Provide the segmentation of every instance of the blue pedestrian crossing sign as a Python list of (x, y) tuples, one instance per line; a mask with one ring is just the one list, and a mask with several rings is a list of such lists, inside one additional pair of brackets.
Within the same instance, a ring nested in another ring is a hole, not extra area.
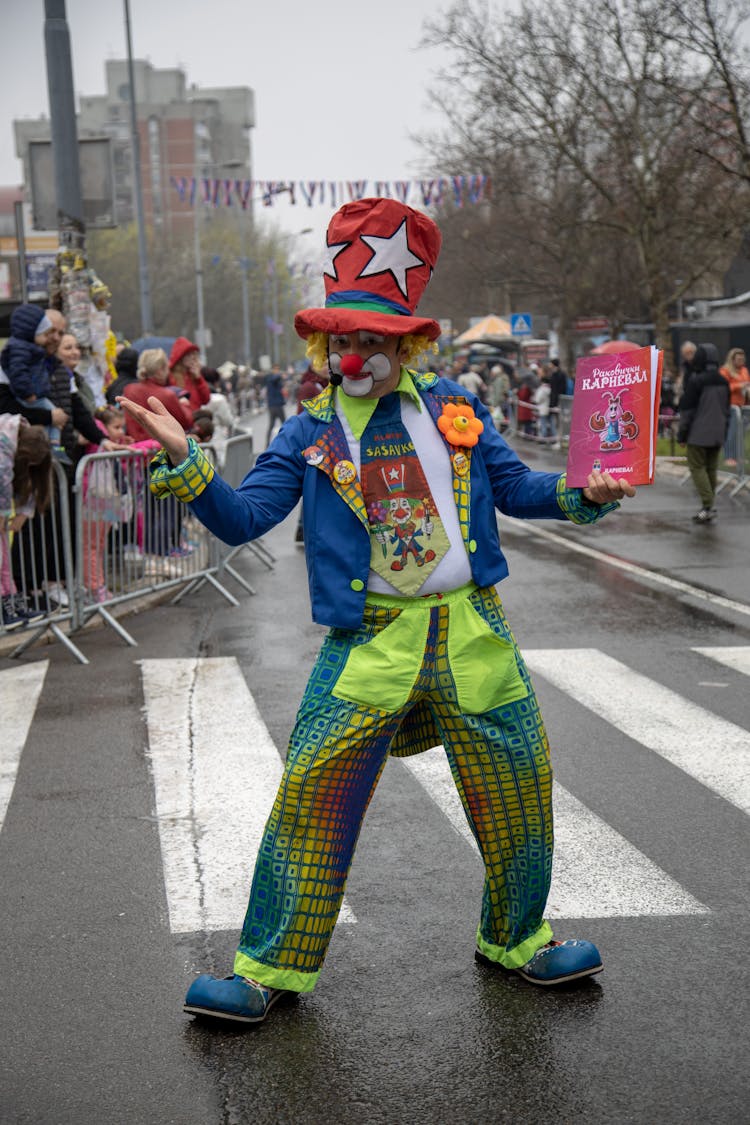
[(532, 315), (529, 313), (518, 313), (511, 314), (509, 318), (512, 336), (530, 336), (532, 333)]

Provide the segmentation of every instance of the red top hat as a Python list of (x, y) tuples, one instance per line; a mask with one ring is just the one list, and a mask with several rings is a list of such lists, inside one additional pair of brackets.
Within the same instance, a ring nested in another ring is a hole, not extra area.
[(433, 341), (440, 336), (440, 327), (435, 320), (414, 316), (415, 309), (429, 280), (440, 250), (441, 235), (437, 226), (428, 216), (394, 200), (383, 198), (368, 198), (345, 204), (332, 218), (327, 231), (327, 250), (324, 275), (326, 307), (301, 310), (295, 317), (295, 330), (304, 339), (316, 331), (347, 334), (362, 329), (385, 335), (423, 334)]

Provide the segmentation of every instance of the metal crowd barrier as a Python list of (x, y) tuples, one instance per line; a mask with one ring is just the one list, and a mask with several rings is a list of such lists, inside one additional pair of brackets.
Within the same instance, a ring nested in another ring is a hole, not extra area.
[(48, 510), (30, 517), (18, 531), (6, 530), (0, 534), (0, 551), (3, 576), (3, 592), (0, 608), (0, 636), (23, 636), (22, 642), (10, 653), (14, 657), (19, 656), (46, 633), (51, 632), (81, 663), (87, 663), (86, 659), (61, 626), (66, 623), (73, 623), (76, 612), (75, 600), (70, 593), (73, 589), (73, 508), (68, 477), (60, 464), (53, 460), (51, 498)]
[(730, 487), (730, 495), (734, 496), (750, 482), (747, 473), (747, 460), (745, 452), (745, 438), (750, 425), (750, 405), (741, 407), (734, 405), (730, 408), (730, 421), (724, 449), (724, 463), (722, 467), (722, 479), (717, 488), (717, 493), (726, 487)]
[(567, 447), (569, 440), (572, 415), (573, 395), (560, 395), (558, 398), (558, 430), (557, 439), (561, 448)]
[[(748, 461), (745, 451), (745, 438), (750, 425), (750, 405), (741, 407), (737, 406), (730, 406), (730, 422), (723, 450), (724, 461), (719, 466), (716, 491), (717, 495), (728, 487), (730, 496), (734, 497), (742, 490), (750, 485), (750, 475), (748, 475)], [(691, 473), (687, 469), (679, 482), (682, 486), (691, 480)]]
[(154, 453), (127, 450), (87, 455), (77, 465), (74, 489), (76, 500), (76, 555), (73, 629), (78, 629), (96, 614), (130, 646), (137, 643), (110, 611), (116, 605), (172, 587), (183, 587), (182, 594), (207, 580), (232, 606), (240, 603), (217, 579), (217, 541), (174, 496), (157, 499), (148, 488), (148, 464)]
[[(237, 488), (250, 470), (255, 461), (252, 434), (248, 432), (230, 437), (226, 444), (222, 477), (233, 488)], [(232, 566), (232, 562), (241, 552), (246, 551), (253, 555), (269, 569), (273, 569), (276, 559), (261, 537), (250, 542), (232, 547), (217, 541), (219, 557), (218, 570), (219, 575), (227, 573), (250, 593), (254, 595), (255, 591), (250, 585)]]
[[(29, 519), (19, 531), (0, 533), (3, 591), (16, 582), (0, 602), (0, 636), (22, 634), (11, 656), (18, 656), (50, 630), (83, 665), (89, 662), (71, 638), (91, 619), (98, 615), (128, 646), (137, 643), (111, 611), (115, 607), (173, 587), (176, 592), (171, 604), (208, 582), (234, 607), (240, 603), (221, 581), (226, 572), (250, 594), (255, 591), (230, 562), (243, 547), (227, 547), (203, 527), (186, 506), (170, 496), (157, 500), (148, 488), (148, 466), (152, 452), (125, 450), (87, 455), (78, 463), (72, 484), (59, 464), (53, 461), (54, 487), (50, 509)], [(244, 433), (227, 441), (225, 463), (230, 483), (238, 484), (252, 464), (252, 435)], [(271, 570), (276, 559), (261, 540), (246, 547)]]
[(506, 432), (510, 435), (516, 435), (526, 440), (559, 448), (566, 444), (569, 436), (570, 416), (570, 408), (566, 408), (563, 403), (564, 399), (572, 404), (572, 396), (559, 396), (557, 407), (550, 407), (549, 417), (553, 423), (553, 433), (549, 435), (542, 435), (537, 432), (530, 432), (520, 429), (518, 423), (518, 410), (521, 405), (529, 410), (537, 417), (541, 408), (533, 402), (526, 402), (518, 399), (517, 392), (513, 392), (507, 402), (507, 421)]

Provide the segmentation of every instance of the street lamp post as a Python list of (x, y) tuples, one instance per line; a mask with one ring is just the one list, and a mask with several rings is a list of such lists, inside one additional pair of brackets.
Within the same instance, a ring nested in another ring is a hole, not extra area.
[(133, 194), (136, 214), (138, 243), (141, 320), (142, 335), (149, 335), (152, 330), (152, 318), (149, 273), (145, 227), (145, 222), (141, 173), (140, 138), (138, 133), (135, 84), (132, 49), (131, 26), (129, 0), (124, 0), (130, 110), (131, 143), (133, 156)]
[[(247, 238), (247, 224), (251, 217), (242, 210), (238, 210), (240, 242), (240, 253), (239, 262), (241, 274), (241, 288), (244, 360), (249, 370), (252, 371), (251, 316), (249, 289), (249, 274), (251, 263), (248, 255)], [(225, 168), (245, 167), (245, 162), (238, 160), (224, 164)]]
[[(195, 186), (193, 205), (194, 209), (194, 270), (196, 282), (197, 330), (199, 350), (202, 364), (206, 362), (206, 334), (203, 275), (201, 204), (206, 201), (201, 199), (200, 192), (202, 165), (198, 158), (198, 121), (194, 127), (195, 160), (193, 165)], [(250, 262), (246, 252), (246, 236), (245, 225), (241, 222), (240, 231), (240, 251), (239, 264), (241, 268), (241, 288), (243, 331), (243, 345), (247, 364), (251, 368), (251, 331), (249, 297), (249, 274)], [(223, 161), (217, 168), (224, 170), (247, 167), (243, 159)]]
[[(291, 287), (290, 285), (287, 290), (284, 306), (283, 332), (284, 342), (285, 361), (287, 368), (291, 366), (291, 353), (289, 335), (289, 326), (292, 322)], [(306, 227), (298, 231), (294, 237), (299, 238), (307, 235), (313, 233), (313, 227)], [(274, 314), (274, 319), (277, 319), (276, 314)], [(290, 268), (290, 274), (294, 271)]]
[(206, 361), (205, 344), (205, 330), (202, 258), (200, 212), (197, 195), (198, 185), (196, 177), (196, 194), (194, 216), (194, 265), (196, 285), (197, 320), (197, 332), (200, 358), (203, 365)]
[(249, 370), (252, 370), (251, 326), (250, 319), (249, 294), (249, 260), (244, 253), (245, 248), (243, 238), (243, 255), (240, 259), (243, 324), (243, 349), (245, 362)]
[(44, 31), (56, 200), (61, 244), (67, 248), (84, 250), (85, 233), (78, 153), (78, 142), (69, 30), (67, 22), (65, 0), (45, 0), (45, 20)]
[(273, 322), (273, 338), (272, 342), (273, 350), (273, 360), (274, 364), (279, 364), (279, 335), (278, 328), (279, 324), (278, 303), (278, 278), (274, 263), (273, 274), (271, 280), (271, 294), (272, 310), (271, 314)]

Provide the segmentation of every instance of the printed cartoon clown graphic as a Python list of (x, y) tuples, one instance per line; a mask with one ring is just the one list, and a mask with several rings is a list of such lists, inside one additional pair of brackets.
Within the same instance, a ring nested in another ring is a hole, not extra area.
[(601, 451), (612, 450), (619, 450), (623, 448), (622, 439), (632, 440), (637, 437), (639, 430), (632, 411), (624, 409), (622, 402), (622, 392), (615, 394), (606, 391), (605, 396), (607, 403), (603, 412), (597, 411), (589, 418), (589, 426), (592, 431), (600, 434), (600, 447)]
[(387, 513), (380, 502), (376, 514), (382, 520), (385, 513), (385, 522), (379, 524), (375, 537), (387, 553), (386, 544), (388, 540), (394, 548), (395, 557), (390, 566), (392, 571), (402, 571), (411, 557), (418, 568), (434, 560), (436, 556), (434, 550), (426, 547), (423, 537), (428, 541), (434, 529), (429, 502), (426, 498), (415, 500), (403, 494), (406, 467), (403, 463), (388, 470), (381, 468), (381, 473), (390, 494)]
[(416, 591), (444, 555), (448, 545), (447, 536), (429, 488), (416, 458), (373, 463), (363, 466), (363, 471), (369, 478), (365, 484), (372, 541), (371, 566), (399, 590)]

